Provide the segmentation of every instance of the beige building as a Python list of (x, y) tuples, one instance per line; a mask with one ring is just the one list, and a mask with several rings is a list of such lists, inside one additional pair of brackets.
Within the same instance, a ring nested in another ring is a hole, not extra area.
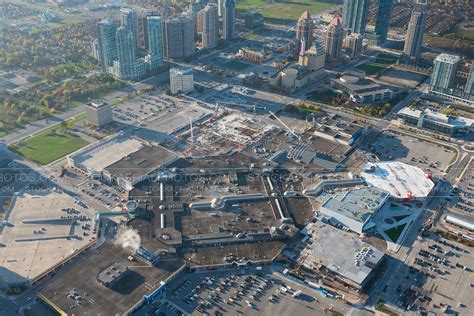
[(271, 86), (283, 88), (290, 91), (296, 91), (301, 89), (314, 80), (322, 74), (322, 69), (314, 71), (309, 70), (302, 67), (298, 64), (293, 63), (286, 66), (278, 72), (269, 78), (269, 83)]
[(113, 115), (111, 105), (106, 102), (102, 100), (97, 100), (87, 103), (85, 106), (87, 118), (88, 121), (99, 127), (105, 126), (113, 121)]
[(324, 49), (318, 44), (316, 42), (313, 46), (302, 55), (300, 55), (298, 64), (304, 67), (308, 70), (312, 71), (316, 71), (322, 69), (325, 65), (325, 53)]

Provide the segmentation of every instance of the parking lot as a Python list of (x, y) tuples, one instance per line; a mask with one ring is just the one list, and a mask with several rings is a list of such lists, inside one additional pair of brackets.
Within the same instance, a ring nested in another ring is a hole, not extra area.
[(459, 197), (454, 207), (460, 214), (465, 215), (469, 215), (474, 213), (474, 169), (473, 171), (474, 163), (473, 159), (466, 168), (462, 176), (458, 185), (458, 195)]
[(125, 193), (123, 189), (107, 186), (97, 181), (90, 180), (82, 184), (80, 187), (79, 187), (83, 193), (110, 207), (113, 207), (122, 202), (126, 202), (122, 195)]
[(379, 80), (392, 84), (405, 87), (411, 88), (415, 88), (421, 83), (428, 78), (428, 75), (414, 72), (394, 67), (379, 77)]
[(466, 246), (435, 236), (415, 243), (407, 262), (414, 269), (425, 275), (426, 279), (414, 293), (416, 299), (412, 306), (414, 305), (420, 308), (437, 313), (459, 313), (459, 315), (469, 315), (474, 309), (474, 303), (472, 299), (472, 294), (474, 286), (473, 270), (474, 264), (474, 257), (470, 248)]
[(127, 102), (118, 105), (113, 108), (114, 120), (124, 124), (133, 125), (143, 120), (152, 115), (160, 112), (177, 104), (177, 102), (174, 98), (167, 96), (163, 93), (158, 93), (154, 91), (132, 99)]
[(427, 172), (431, 172), (436, 175), (443, 174), (451, 161), (455, 155), (453, 151), (440, 145), (409, 136), (396, 134), (393, 132), (384, 132), (378, 136), (376, 140), (370, 145), (370, 149), (378, 156), (380, 160), (397, 160), (420, 167)]
[(195, 315), (222, 315), (226, 314), (257, 315), (320, 315), (332, 308), (332, 303), (323, 302), (323, 298), (310, 289), (292, 282), (288, 282), (284, 278), (274, 274), (266, 273), (257, 270), (255, 274), (250, 275), (244, 274), (240, 275), (230, 271), (210, 274), (197, 272), (186, 276), (170, 286), (171, 295), (165, 301), (160, 303), (159, 309), (163, 315), (172, 315), (180, 312), (189, 312)]

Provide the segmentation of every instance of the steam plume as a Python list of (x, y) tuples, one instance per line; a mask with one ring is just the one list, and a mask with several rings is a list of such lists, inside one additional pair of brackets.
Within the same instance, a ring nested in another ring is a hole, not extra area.
[(116, 244), (122, 246), (124, 249), (133, 251), (137, 251), (139, 248), (141, 243), (141, 239), (137, 231), (133, 229), (128, 228), (121, 232), (116, 241)]

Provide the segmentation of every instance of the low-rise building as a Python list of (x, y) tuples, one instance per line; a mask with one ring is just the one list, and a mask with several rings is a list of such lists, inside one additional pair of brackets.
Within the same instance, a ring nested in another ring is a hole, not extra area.
[(112, 138), (102, 143), (93, 146), (87, 147), (75, 154), (68, 157), (68, 164), (93, 178), (101, 179), (105, 182), (119, 187), (128, 191), (154, 171), (169, 164), (178, 159), (177, 155), (161, 146), (152, 146), (140, 139), (127, 137), (125, 135)]
[(446, 222), (452, 225), (460, 227), (467, 230), (471, 232), (474, 232), (474, 219), (471, 217), (465, 216), (455, 213), (450, 212), (446, 214), (445, 219)]
[(103, 169), (102, 176), (105, 181), (117, 186), (127, 191), (132, 190), (134, 186), (142, 181), (154, 171), (165, 166), (170, 164), (178, 159), (177, 155), (161, 146), (146, 146), (132, 153), (131, 153)]
[(289, 63), (279, 71), (273, 75), (269, 79), (269, 83), (271, 86), (278, 87), (285, 89), (289, 91), (296, 91), (301, 89), (318, 78), (324, 71), (321, 69), (314, 71), (308, 69), (295, 63)]
[(393, 199), (397, 201), (411, 201), (409, 200), (425, 201), (430, 195), (435, 185), (431, 179), (429, 174), (425, 173), (422, 169), (399, 161), (384, 161), (386, 162), (369, 163), (364, 166), (364, 171), (360, 174), (367, 184), (389, 192)]
[(417, 128), (429, 130), (438, 133), (446, 134), (452, 136), (469, 136), (474, 130), (474, 120), (469, 118), (448, 116), (444, 114), (427, 109), (421, 110), (411, 109), (407, 107), (399, 111), (397, 116), (398, 116), (399, 121), (409, 125), (416, 126)]
[(127, 275), (129, 270), (127, 266), (120, 262), (114, 262), (114, 263), (101, 272), (97, 275), (97, 280), (105, 286), (111, 288), (112, 288), (121, 280)]
[(327, 115), (319, 118), (315, 118), (314, 121), (315, 125), (312, 131), (313, 131), (315, 135), (344, 145), (351, 146), (355, 144), (364, 134), (366, 130), (363, 126), (354, 121), (348, 120), (338, 115)]
[(330, 196), (322, 205), (319, 211), (325, 215), (331, 217), (341, 224), (347, 227), (352, 231), (361, 234), (376, 225), (371, 220), (375, 213), (381, 209), (390, 196), (388, 192), (379, 189), (375, 187), (362, 187), (358, 188), (336, 190)]
[(361, 104), (381, 104), (387, 102), (391, 100), (393, 96), (393, 92), (391, 89), (387, 88), (371, 90), (356, 93), (352, 95), (351, 96), (351, 100), (354, 102)]
[(353, 102), (360, 104), (381, 104), (390, 101), (394, 95), (394, 91), (390, 88), (388, 86), (379, 84), (352, 74), (344, 74), (339, 78), (330, 80), (331, 86), (348, 94)]
[(253, 50), (249, 48), (241, 48), (236, 56), (244, 60), (259, 64), (260, 64), (272, 59), (272, 55), (271, 54), (267, 54), (263, 49), (263, 51), (259, 51)]
[(351, 233), (343, 231), (321, 222), (309, 223), (301, 232), (307, 236), (303, 240), (306, 244), (300, 256), (302, 259), (302, 266), (324, 276), (323, 280), (331, 282), (333, 281), (341, 283), (361, 292), (374, 275), (374, 271), (380, 266), (383, 260), (384, 256), (383, 252), (364, 242), (357, 238)]
[(90, 177), (95, 178), (101, 178), (103, 170), (108, 166), (133, 153), (144, 147), (145, 143), (139, 139), (135, 138), (131, 138), (124, 135), (120, 135), (104, 141), (84, 148), (70, 156), (68, 156), (68, 163), (70, 167), (73, 167)]

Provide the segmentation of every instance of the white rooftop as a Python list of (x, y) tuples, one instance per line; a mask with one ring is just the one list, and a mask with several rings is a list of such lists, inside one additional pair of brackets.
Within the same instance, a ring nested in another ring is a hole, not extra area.
[(367, 183), (380, 189), (389, 192), (394, 197), (404, 199), (409, 197), (414, 199), (427, 197), (435, 185), (432, 180), (428, 178), (423, 170), (417, 167), (409, 165), (405, 163), (396, 161), (392, 161), (390, 162), (368, 163), (364, 168), (365, 171), (361, 173), (361, 175)]
[(474, 219), (470, 217), (464, 216), (454, 213), (448, 213), (445, 219), (446, 219), (447, 222), (460, 226), (471, 231), (474, 231)]
[(439, 112), (434, 111), (430, 109), (420, 110), (415, 110), (405, 107), (399, 111), (399, 113), (415, 117), (419, 119), (422, 114), (424, 114), (424, 119), (427, 119), (441, 123), (451, 126), (470, 126), (474, 125), (474, 120), (464, 117), (455, 117), (449, 116)]
[(191, 68), (186, 68), (180, 67), (178, 68), (171, 68), (169, 72), (177, 75), (189, 75), (193, 74), (193, 69)]
[(72, 158), (74, 162), (83, 166), (90, 170), (101, 172), (107, 167), (127, 156), (141, 149), (144, 145), (141, 141), (133, 138), (116, 137), (103, 143), (101, 143), (97, 146), (91, 147), (73, 156)]
[(456, 63), (460, 60), (460, 57), (456, 55), (446, 54), (447, 53), (443, 53), (439, 55), (438, 55), (435, 60), (436, 61), (447, 63), (455, 64)]

